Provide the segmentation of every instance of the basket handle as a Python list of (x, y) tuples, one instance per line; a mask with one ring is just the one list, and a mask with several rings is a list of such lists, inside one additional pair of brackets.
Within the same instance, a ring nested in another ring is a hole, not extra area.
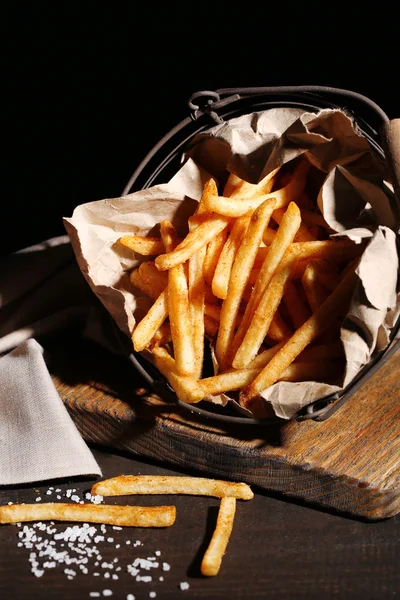
[(396, 118), (385, 123), (382, 128), (382, 142), (384, 149), (390, 177), (393, 183), (395, 195), (400, 209), (400, 118)]

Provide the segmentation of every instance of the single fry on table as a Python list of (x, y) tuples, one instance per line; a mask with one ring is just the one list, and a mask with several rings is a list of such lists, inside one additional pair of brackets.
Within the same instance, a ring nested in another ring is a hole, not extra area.
[(176, 506), (157, 506), (153, 507), (137, 506), (103, 505), (58, 503), (38, 503), (33, 504), (19, 504), (0, 506), (0, 524), (32, 521), (55, 520), (78, 522), (89, 522), (131, 527), (167, 527), (174, 524), (176, 517)]
[(210, 542), (201, 562), (201, 573), (205, 576), (215, 576), (219, 572), (223, 557), (226, 551), (233, 527), (236, 509), (236, 498), (232, 497), (225, 497), (221, 499), (216, 525)]
[(207, 478), (187, 476), (182, 476), (142, 475), (138, 476), (132, 475), (122, 475), (97, 482), (91, 488), (92, 495), (110, 496), (156, 494), (175, 494), (207, 496), (211, 496), (219, 498), (228, 497), (232, 497), (243, 500), (249, 500), (253, 498), (254, 494), (249, 485), (241, 482), (234, 482)]

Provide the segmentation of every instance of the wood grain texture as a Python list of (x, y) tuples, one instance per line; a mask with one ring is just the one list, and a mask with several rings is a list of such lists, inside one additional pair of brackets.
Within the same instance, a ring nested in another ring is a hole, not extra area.
[(198, 417), (165, 402), (148, 391), (139, 375), (123, 357), (117, 357), (94, 345), (82, 346), (73, 356), (66, 347), (51, 350), (52, 359), (50, 367), (55, 385), (80, 432), (88, 442), (127, 451), (181, 468), (189, 468), (205, 475), (243, 481), (269, 491), (276, 491), (319, 507), (370, 520), (384, 519), (400, 512), (400, 351), (395, 352), (374, 376), (326, 421), (279, 422), (264, 427), (223, 424)]

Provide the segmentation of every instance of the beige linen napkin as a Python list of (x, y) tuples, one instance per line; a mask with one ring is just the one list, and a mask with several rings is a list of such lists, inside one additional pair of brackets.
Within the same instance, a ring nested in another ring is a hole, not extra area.
[(62, 402), (54, 386), (42, 355), (42, 348), (34, 339), (30, 339), (0, 359), (0, 485), (16, 484), (82, 475), (101, 476), (101, 471), (92, 454), (74, 424)]
[(79, 433), (56, 391), (43, 356), (43, 349), (40, 343), (44, 336), (57, 335), (66, 330), (73, 331), (78, 335), (86, 327), (94, 308), (93, 295), (78, 268), (67, 236), (61, 236), (13, 254), (0, 262), (0, 485), (10, 485), (75, 476), (101, 476), (101, 471), (90, 450)]

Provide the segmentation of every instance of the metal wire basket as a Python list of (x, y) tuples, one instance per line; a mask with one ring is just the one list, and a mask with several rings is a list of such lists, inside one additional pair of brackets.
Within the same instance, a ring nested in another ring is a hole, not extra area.
[[(195, 92), (188, 101), (189, 115), (165, 135), (150, 151), (138, 166), (122, 191), (122, 196), (169, 180), (179, 170), (182, 154), (194, 136), (209, 129), (215, 125), (251, 112), (260, 111), (275, 107), (297, 108), (316, 113), (325, 108), (339, 109), (347, 113), (357, 125), (362, 135), (366, 137), (374, 151), (383, 160), (391, 162), (390, 148), (383, 149), (383, 128), (390, 120), (387, 114), (369, 98), (352, 91), (329, 87), (315, 86), (278, 86), (280, 87), (226, 88), (211, 91), (207, 90)], [(390, 341), (386, 348), (376, 354), (373, 358), (358, 374), (348, 386), (341, 391), (319, 399), (308, 405), (292, 418), (299, 420), (313, 419), (319, 421), (326, 420), (340, 408), (400, 347), (399, 333), (400, 317), (392, 331)], [(244, 425), (258, 425), (276, 422), (276, 418), (260, 420), (241, 416), (230, 411), (224, 410), (207, 403), (207, 408), (187, 404), (178, 400), (173, 390), (167, 381), (150, 362), (135, 352), (129, 352), (130, 361), (160, 397), (177, 405), (195, 415), (221, 423), (234, 423)], [(399, 183), (396, 179), (394, 183), (397, 202), (400, 207)]]

